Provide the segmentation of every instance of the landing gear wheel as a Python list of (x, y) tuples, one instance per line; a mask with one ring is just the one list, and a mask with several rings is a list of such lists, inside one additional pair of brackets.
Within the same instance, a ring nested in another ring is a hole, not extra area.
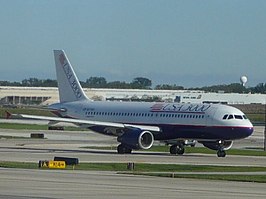
[(183, 147), (178, 147), (177, 150), (177, 154), (182, 155), (184, 154), (185, 150), (185, 148)]
[(120, 144), (119, 146), (118, 144), (117, 150), (118, 154), (130, 154), (132, 151), (132, 149), (127, 147), (128, 146), (126, 146), (122, 144)]
[(127, 154), (131, 154), (132, 150), (131, 148), (127, 148), (126, 146), (126, 150), (125, 153)]
[(225, 157), (226, 156), (226, 152), (223, 150), (218, 150), (217, 152), (217, 156), (220, 157)]
[(170, 148), (170, 154), (172, 154), (176, 155), (177, 153), (177, 145), (172, 145)]
[(174, 154), (174, 155), (178, 154), (179, 155), (183, 155), (185, 151), (184, 145), (182, 144), (178, 144), (180, 145), (172, 145), (170, 148), (170, 154)]

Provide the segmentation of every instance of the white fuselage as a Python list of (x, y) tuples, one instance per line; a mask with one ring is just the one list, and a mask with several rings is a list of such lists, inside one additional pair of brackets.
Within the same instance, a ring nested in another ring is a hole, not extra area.
[[(112, 122), (139, 125), (153, 126), (155, 125), (161, 128), (162, 133), (158, 134), (157, 139), (172, 139), (185, 138), (207, 140), (217, 140), (221, 139), (226, 140), (231, 140), (240, 139), (251, 135), (253, 128), (252, 124), (241, 111), (233, 107), (224, 105), (210, 104), (189, 104), (167, 103), (128, 102), (95, 102), (84, 100), (85, 101), (80, 101), (56, 104), (51, 106), (52, 108), (64, 110), (59, 116), (95, 121)], [(107, 134), (100, 128), (91, 128), (98, 132)]]

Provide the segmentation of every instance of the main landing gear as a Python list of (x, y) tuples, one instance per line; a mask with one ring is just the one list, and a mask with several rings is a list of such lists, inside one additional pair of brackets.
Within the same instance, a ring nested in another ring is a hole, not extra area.
[(185, 151), (184, 144), (182, 143), (177, 143), (179, 144), (175, 144), (170, 147), (170, 154), (177, 155), (175, 154), (182, 155), (183, 155)]
[(117, 148), (118, 155), (119, 154), (130, 154), (132, 151), (132, 149), (123, 144), (119, 144)]

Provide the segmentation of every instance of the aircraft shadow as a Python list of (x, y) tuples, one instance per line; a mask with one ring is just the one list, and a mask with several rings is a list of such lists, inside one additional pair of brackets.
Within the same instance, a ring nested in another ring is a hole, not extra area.
[[(120, 155), (114, 150), (106, 150), (86, 149), (79, 150), (75, 149), (66, 149), (46, 148), (40, 148), (22, 147), (0, 147), (1, 151), (0, 152), (11, 152), (8, 150), (16, 150), (16, 152), (20, 152), (24, 154), (25, 150), (30, 150), (32, 154), (33, 153), (57, 153), (73, 153), (92, 154), (101, 154)], [(134, 151), (130, 154), (119, 154), (122, 155), (130, 155), (139, 156), (146, 155), (173, 156), (179, 156), (177, 155), (171, 155), (170, 153), (164, 152), (150, 152), (138, 151)], [(187, 156), (189, 155), (191, 157), (196, 156), (200, 156), (202, 155), (189, 154), (185, 154), (181, 156)]]

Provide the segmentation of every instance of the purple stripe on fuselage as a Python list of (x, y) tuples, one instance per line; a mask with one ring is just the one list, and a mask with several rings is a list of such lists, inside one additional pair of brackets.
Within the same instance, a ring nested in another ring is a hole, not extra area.
[(153, 110), (149, 112), (156, 113), (167, 113), (182, 114), (205, 114), (205, 112), (183, 112), (171, 111), (167, 111), (157, 110), (159, 111), (155, 110)]

